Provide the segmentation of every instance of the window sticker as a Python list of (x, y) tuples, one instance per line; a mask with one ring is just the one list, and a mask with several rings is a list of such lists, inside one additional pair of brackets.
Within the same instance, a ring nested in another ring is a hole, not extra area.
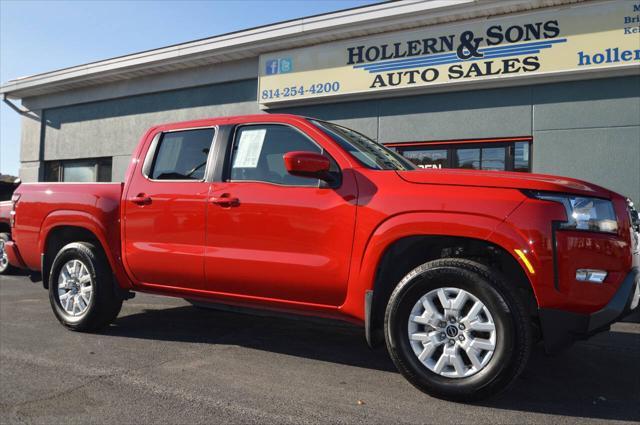
[(233, 168), (257, 168), (258, 162), (262, 148), (266, 133), (266, 129), (254, 129), (250, 130), (243, 130), (240, 136), (234, 161)]

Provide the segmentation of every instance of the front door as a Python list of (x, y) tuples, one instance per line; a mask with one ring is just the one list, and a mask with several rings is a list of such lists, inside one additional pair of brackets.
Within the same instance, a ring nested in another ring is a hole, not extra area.
[(168, 287), (202, 289), (204, 285), (204, 265), (206, 209), (210, 185), (205, 178), (207, 162), (215, 133), (213, 128), (169, 132), (159, 135), (152, 144), (142, 169), (136, 169), (127, 192), (125, 203), (124, 259), (137, 282)]
[[(343, 175), (340, 187), (330, 188), (317, 180), (289, 175), (285, 169), (283, 155), (291, 151), (308, 151), (322, 153), (322, 149), (304, 133), (292, 126), (276, 124), (240, 125), (235, 131), (229, 175), (225, 182), (213, 183), (208, 214), (205, 266), (208, 289), (215, 292), (237, 294), (264, 299), (273, 299), (336, 306), (343, 303), (346, 293), (356, 213), (356, 187), (352, 174)], [(334, 171), (339, 174), (338, 165), (332, 160)]]

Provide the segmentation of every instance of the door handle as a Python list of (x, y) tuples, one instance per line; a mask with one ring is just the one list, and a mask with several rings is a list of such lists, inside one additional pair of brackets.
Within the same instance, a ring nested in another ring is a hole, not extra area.
[(134, 197), (130, 198), (130, 201), (135, 204), (140, 205), (142, 206), (151, 204), (152, 200), (151, 197), (150, 197), (143, 193), (141, 193)]
[(239, 206), (240, 202), (238, 198), (234, 197), (231, 197), (229, 193), (225, 193), (218, 197), (213, 197), (209, 200), (214, 204), (219, 205), (223, 207), (234, 207)]

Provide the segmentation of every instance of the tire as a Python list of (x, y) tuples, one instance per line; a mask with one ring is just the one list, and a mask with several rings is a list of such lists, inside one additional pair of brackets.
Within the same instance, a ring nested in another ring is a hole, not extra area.
[(75, 242), (64, 246), (58, 253), (53, 262), (49, 277), (49, 298), (54, 314), (61, 324), (72, 330), (79, 331), (96, 331), (110, 324), (117, 316), (120, 311), (123, 300), (117, 294), (114, 287), (115, 283), (110, 267), (103, 253), (90, 243), (84, 242)]
[(7, 233), (0, 233), (0, 275), (5, 275), (12, 274), (16, 269), (9, 264), (7, 255), (4, 246), (5, 242), (10, 241), (10, 235)]
[[(523, 303), (518, 296), (515, 288), (511, 286), (497, 273), (478, 263), (462, 259), (442, 259), (428, 262), (414, 269), (401, 280), (391, 295), (385, 312), (384, 327), (387, 349), (397, 368), (408, 381), (422, 391), (435, 397), (453, 401), (475, 401), (499, 394), (511, 385), (526, 366), (532, 347), (532, 333), (530, 321)], [(442, 293), (449, 309), (443, 310)]]

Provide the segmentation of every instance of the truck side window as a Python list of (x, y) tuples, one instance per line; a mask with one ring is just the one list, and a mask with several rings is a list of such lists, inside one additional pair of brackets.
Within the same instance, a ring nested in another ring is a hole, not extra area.
[(318, 186), (318, 180), (294, 176), (289, 174), (286, 170), (283, 157), (285, 153), (293, 151), (302, 151), (322, 153), (322, 149), (302, 133), (288, 126), (267, 124), (263, 125), (250, 125), (239, 127), (235, 136), (231, 165), (230, 181), (257, 181), (294, 186)]
[(214, 136), (214, 128), (170, 132), (163, 134), (157, 146), (149, 177), (154, 180), (203, 180), (209, 152)]

